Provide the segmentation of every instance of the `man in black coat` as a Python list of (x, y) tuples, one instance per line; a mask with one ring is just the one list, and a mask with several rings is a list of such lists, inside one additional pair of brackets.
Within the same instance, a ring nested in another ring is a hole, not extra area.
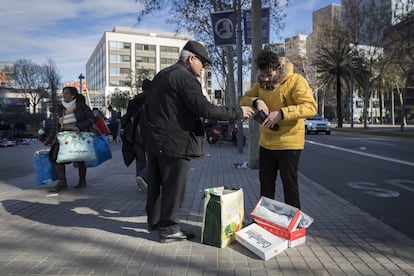
[(197, 78), (201, 75), (203, 68), (211, 62), (203, 45), (195, 41), (188, 41), (180, 54), (178, 62), (164, 69), (157, 74), (152, 81), (145, 108), (140, 119), (141, 133), (147, 153), (149, 178), (146, 209), (148, 227), (149, 231), (159, 229), (159, 242), (166, 242), (180, 241), (193, 238), (194, 234), (189, 232), (185, 232), (181, 229), (177, 215), (183, 200), (186, 188), (187, 175), (191, 158), (199, 154), (192, 149), (193, 134), (200, 125), (200, 117), (221, 120), (239, 120), (252, 115), (253, 109), (249, 107), (230, 107), (216, 106), (208, 102), (202, 92), (201, 85)]
[[(148, 186), (148, 180), (147, 163), (147, 159), (144, 146), (138, 141), (133, 144), (128, 143), (125, 139), (122, 139), (123, 144), (122, 149), (124, 160), (128, 167), (132, 162), (135, 158), (136, 166), (136, 181), (139, 191), (146, 191)], [(142, 92), (129, 101), (126, 114), (124, 116), (121, 121), (123, 124), (124, 129), (127, 124), (130, 123), (134, 124), (134, 120), (139, 120), (139, 111), (143, 106), (146, 100), (148, 92), (151, 82), (152, 81), (148, 79), (144, 79), (141, 86)]]

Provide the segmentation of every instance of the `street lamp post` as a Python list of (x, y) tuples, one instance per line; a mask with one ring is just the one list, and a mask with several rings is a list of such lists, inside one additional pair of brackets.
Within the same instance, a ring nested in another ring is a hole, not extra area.
[(82, 80), (85, 79), (85, 78), (82, 73), (81, 73), (78, 78), (79, 78), (80, 82), (80, 93), (82, 94), (83, 93), (82, 86)]

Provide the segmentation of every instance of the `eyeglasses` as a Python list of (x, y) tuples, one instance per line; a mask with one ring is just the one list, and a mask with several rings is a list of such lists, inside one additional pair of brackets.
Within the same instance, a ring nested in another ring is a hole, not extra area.
[(201, 62), (203, 67), (206, 67), (207, 66), (207, 62), (203, 61), (204, 60), (200, 57), (196, 55), (194, 56)]

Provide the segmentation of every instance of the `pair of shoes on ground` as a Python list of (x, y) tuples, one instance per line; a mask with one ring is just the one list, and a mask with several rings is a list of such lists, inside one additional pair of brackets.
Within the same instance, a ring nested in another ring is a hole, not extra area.
[[(52, 187), (49, 191), (50, 192), (56, 193), (62, 190), (64, 190), (68, 187), (66, 183), (61, 183), (59, 182), (58, 184)], [(73, 187), (78, 188), (82, 188), (86, 186), (87, 184), (85, 180), (80, 180), (78, 184), (75, 186)]]
[(159, 242), (162, 243), (167, 243), (183, 241), (187, 240), (191, 240), (195, 238), (195, 234), (193, 232), (181, 230), (172, 234), (164, 234), (160, 233)]
[(143, 177), (139, 176), (137, 176), (136, 179), (136, 181), (138, 188), (139, 191), (147, 191), (148, 187), (148, 185), (146, 181)]

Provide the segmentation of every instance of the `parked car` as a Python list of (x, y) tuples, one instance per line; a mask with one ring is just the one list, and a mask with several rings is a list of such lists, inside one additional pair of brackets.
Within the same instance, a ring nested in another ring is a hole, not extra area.
[(312, 133), (316, 134), (320, 132), (324, 132), (326, 135), (330, 135), (331, 131), (331, 124), (327, 119), (320, 116), (316, 116), (305, 119), (305, 128), (306, 134)]

